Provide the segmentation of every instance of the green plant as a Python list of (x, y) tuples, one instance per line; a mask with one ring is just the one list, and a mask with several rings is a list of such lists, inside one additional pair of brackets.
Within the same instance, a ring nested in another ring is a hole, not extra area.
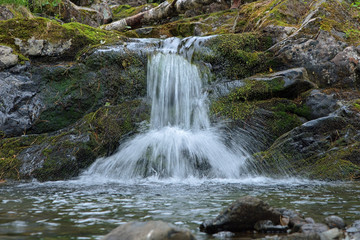
[(360, 1), (358, 0), (353, 0), (353, 2), (351, 4), (352, 7), (356, 7), (356, 8), (360, 9)]

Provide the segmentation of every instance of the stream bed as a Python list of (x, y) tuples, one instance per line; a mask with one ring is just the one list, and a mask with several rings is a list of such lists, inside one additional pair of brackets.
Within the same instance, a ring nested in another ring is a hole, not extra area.
[(161, 180), (153, 178), (124, 182), (95, 180), (86, 182), (78, 180), (53, 182), (7, 183), (0, 184), (0, 239), (100, 239), (118, 225), (131, 221), (162, 220), (191, 230), (197, 239), (251, 239), (251, 236), (227, 237), (223, 235), (211, 236), (200, 232), (198, 226), (203, 220), (217, 216), (219, 212), (239, 197), (250, 195), (256, 196), (266, 201), (272, 206), (298, 210), (307, 217), (311, 217), (320, 222), (328, 215), (337, 215), (344, 218), (346, 223), (350, 224), (355, 220), (360, 218), (360, 185), (355, 182), (341, 182), (331, 183), (294, 179), (275, 179), (259, 177), (236, 180), (223, 179), (207, 180), (195, 179), (177, 180), (173, 179)]

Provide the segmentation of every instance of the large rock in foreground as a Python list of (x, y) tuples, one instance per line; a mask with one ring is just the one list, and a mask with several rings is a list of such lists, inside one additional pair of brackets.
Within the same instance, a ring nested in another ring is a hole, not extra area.
[(280, 224), (280, 219), (281, 213), (271, 207), (266, 203), (259, 199), (255, 197), (249, 196), (245, 196), (232, 203), (229, 207), (219, 214), (215, 219), (209, 220), (204, 221), (200, 226), (200, 231), (212, 234), (222, 231), (241, 232), (248, 230), (253, 230), (256, 223), (263, 220), (270, 220), (274, 225)]
[(170, 224), (160, 221), (150, 221), (148, 222), (131, 222), (120, 226), (113, 230), (107, 235), (102, 239), (105, 240), (164, 240), (195, 240), (195, 238), (190, 232), (190, 231), (178, 228)]

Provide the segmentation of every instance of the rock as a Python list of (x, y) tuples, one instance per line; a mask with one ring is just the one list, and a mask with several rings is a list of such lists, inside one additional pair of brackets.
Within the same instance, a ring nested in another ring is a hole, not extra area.
[(333, 228), (329, 230), (321, 233), (320, 236), (321, 240), (334, 240), (341, 239), (342, 233), (342, 231), (337, 228)]
[(18, 55), (14, 54), (13, 53), (13, 49), (9, 47), (0, 45), (0, 70), (8, 68), (13, 66), (17, 64), (18, 62)]
[[(285, 209), (277, 209), (279, 208), (275, 209), (280, 212), (282, 217), (284, 217), (288, 218), (288, 226), (291, 228), (293, 228), (296, 226), (302, 225), (306, 223), (306, 219), (298, 212), (293, 210)], [(293, 231), (294, 232), (296, 232), (298, 231), (294, 231), (294, 228)]]
[(9, 19), (14, 18), (14, 15), (9, 9), (6, 5), (0, 5), (0, 21), (4, 20), (8, 20)]
[(307, 235), (310, 235), (316, 233), (320, 233), (328, 231), (329, 228), (324, 224), (318, 223), (314, 223), (316, 224), (304, 224), (300, 229), (301, 232)]
[(26, 75), (16, 75), (5, 72), (0, 72), (0, 131), (4, 133), (7, 136), (15, 136), (23, 134), (29, 129), (38, 117), (41, 111), (44, 107), (43, 103), (37, 95), (38, 88), (34, 82)]
[(274, 43), (277, 43), (286, 38), (296, 31), (296, 28), (294, 27), (289, 27), (274, 25), (271, 24), (271, 25), (266, 26), (263, 30), (264, 34), (271, 37)]
[(360, 85), (359, 84), (360, 64), (359, 66), (360, 55), (357, 49), (353, 46), (349, 46), (344, 42), (338, 41), (327, 32), (320, 30), (320, 33), (316, 39), (308, 39), (300, 38), (296, 40), (288, 41), (286, 45), (282, 47), (277, 53), (277, 55), (286, 66), (293, 67), (301, 66), (306, 68), (310, 76), (310, 79), (321, 87), (337, 86), (354, 88)]
[(72, 41), (71, 39), (67, 41), (60, 41), (56, 43), (52, 43), (47, 40), (41, 39), (37, 39), (33, 36), (25, 42), (24, 43), (21, 39), (15, 38), (15, 43), (20, 49), (21, 53), (25, 55), (34, 57), (45, 56), (58, 56), (64, 53), (70, 49), (72, 45)]
[(287, 232), (288, 226), (286, 225), (287, 226), (278, 225), (274, 225), (272, 221), (270, 220), (260, 220), (262, 221), (258, 221), (254, 226), (254, 229), (259, 232), (264, 233), (279, 233), (283, 232), (283, 233)]
[(360, 233), (360, 220), (356, 220), (352, 225), (352, 227), (354, 227), (358, 229)]
[(200, 231), (212, 234), (222, 231), (241, 232), (248, 230), (253, 230), (255, 225), (258, 221), (265, 220), (270, 220), (277, 226), (280, 222), (280, 212), (272, 208), (266, 203), (259, 199), (255, 197), (249, 196), (245, 196), (232, 203), (228, 208), (223, 211), (214, 219), (204, 221), (200, 226)]
[(330, 226), (328, 227), (331, 228), (345, 229), (346, 225), (344, 221), (341, 217), (335, 216), (328, 216), (330, 217), (326, 217), (325, 220), (326, 225)]
[[(73, 22), (73, 21), (88, 25), (93, 27), (97, 27), (104, 23), (104, 18), (103, 14), (91, 8), (84, 7), (80, 7), (76, 5), (69, 0), (63, 0), (61, 4), (53, 10), (54, 12), (55, 13), (50, 12), (47, 14), (52, 15), (57, 12), (60, 13), (59, 16), (60, 19), (65, 22)], [(102, 9), (107, 12), (104, 7)]]
[[(283, 135), (275, 141), (268, 151), (263, 153), (262, 163), (266, 162), (267, 166), (263, 171), (274, 171), (276, 173), (277, 166), (282, 165), (291, 171), (299, 173), (305, 176), (321, 179), (328, 179), (335, 180), (346, 179), (350, 180), (355, 176), (359, 176), (360, 172), (360, 167), (356, 159), (360, 154), (358, 150), (360, 144), (358, 138), (360, 121), (358, 121), (359, 117), (359, 112), (352, 107), (354, 103), (350, 102), (348, 104), (340, 108), (328, 116), (309, 121)], [(290, 155), (291, 158), (285, 157)]]
[(105, 240), (149, 240), (147, 239), (156, 240), (195, 240), (195, 238), (190, 231), (178, 228), (171, 224), (166, 223), (161, 221), (150, 221), (148, 222), (132, 222), (122, 225), (118, 227), (113, 230), (102, 239)]
[(97, 11), (102, 15), (102, 19), (101, 24), (107, 24), (113, 21), (113, 15), (112, 11), (107, 3), (108, 2), (102, 2), (100, 3), (91, 5), (90, 9), (91, 8)]
[(333, 94), (330, 95), (323, 93), (319, 90), (316, 89), (311, 91), (308, 97), (306, 98), (305, 103), (311, 110), (311, 116), (310, 114), (311, 119), (315, 119), (317, 118), (324, 117), (335, 111), (338, 106), (337, 104), (337, 100), (335, 99)]
[(316, 88), (316, 85), (309, 81), (307, 73), (304, 68), (296, 68), (265, 75), (261, 75), (249, 77), (243, 80), (239, 80), (226, 82), (222, 82), (212, 87), (212, 91), (214, 92), (216, 97), (222, 97), (228, 95), (232, 91), (239, 91), (239, 89), (244, 89), (244, 96), (239, 96), (239, 99), (254, 100), (260, 100), (278, 97), (294, 99), (302, 93), (312, 88)]
[(149, 2), (145, 0), (110, 0), (108, 1), (109, 5), (128, 5), (132, 7), (135, 7), (147, 4)]

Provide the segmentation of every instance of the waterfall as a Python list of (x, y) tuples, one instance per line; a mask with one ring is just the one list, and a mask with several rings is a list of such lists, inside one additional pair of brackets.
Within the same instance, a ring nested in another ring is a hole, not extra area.
[[(84, 173), (82, 177), (91, 177), (98, 176), (113, 179), (125, 179), (143, 178), (154, 176), (162, 178), (185, 178), (190, 177), (205, 178), (239, 178), (244, 172), (245, 161), (248, 155), (244, 149), (239, 146), (232, 147), (222, 132), (215, 126), (211, 125), (208, 113), (208, 100), (202, 85), (208, 81), (202, 78), (198, 67), (190, 62), (189, 51), (184, 54), (178, 54), (185, 51), (171, 40), (170, 44), (162, 43), (164, 51), (157, 51), (151, 54), (148, 59), (147, 76), (147, 87), (148, 97), (152, 103), (150, 126), (148, 130), (139, 134), (132, 139), (122, 144), (116, 153), (108, 157), (97, 159), (93, 165)], [(189, 48), (187, 44), (183, 45)]]

